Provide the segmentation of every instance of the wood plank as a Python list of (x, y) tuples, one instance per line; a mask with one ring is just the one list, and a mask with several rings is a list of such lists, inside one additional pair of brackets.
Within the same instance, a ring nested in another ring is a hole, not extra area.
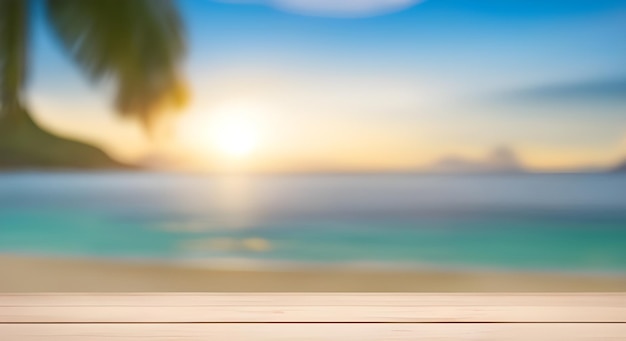
[(356, 324), (173, 324), (20, 324), (16, 325), (6, 324), (0, 326), (0, 333), (3, 341), (101, 341), (105, 340), (128, 341), (148, 340), (153, 341), (204, 341), (208, 340), (215, 341), (314, 341), (318, 340), (333, 341), (350, 341), (415, 340), (425, 341), (434, 340), (513, 341), (546, 341), (565, 340), (569, 341), (614, 340), (626, 340), (626, 324)]
[(428, 306), (433, 304), (458, 306), (463, 305), (502, 305), (535, 306), (539, 304), (588, 306), (600, 305), (622, 307), (626, 306), (626, 293), (447, 293), (443, 294), (435, 293), (113, 293), (26, 293), (13, 294), (1, 293), (0, 298), (0, 306), (117, 306), (129, 304), (135, 306), (182, 306), (251, 305), (305, 305), (309, 306), (344, 305), (363, 305)]
[(588, 323), (619, 322), (626, 323), (626, 294), (399, 294), (118, 294), (21, 294), (17, 295), (0, 295), (0, 323), (100, 323), (126, 323), (130, 322), (153, 323), (276, 322), (345, 322), (392, 322), (415, 323), (442, 322), (513, 322)]

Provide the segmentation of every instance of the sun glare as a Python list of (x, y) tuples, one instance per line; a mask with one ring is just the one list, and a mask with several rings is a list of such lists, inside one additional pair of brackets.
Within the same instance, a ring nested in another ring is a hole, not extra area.
[(214, 147), (219, 153), (229, 157), (241, 158), (250, 154), (255, 150), (258, 144), (258, 135), (256, 130), (250, 121), (246, 120), (246, 117), (236, 113), (230, 115), (225, 115), (214, 122), (212, 138)]
[(180, 136), (185, 143), (192, 148), (201, 152), (229, 159), (243, 159), (248, 157), (258, 149), (260, 142), (260, 121), (262, 114), (261, 110), (253, 106), (233, 105), (226, 105), (212, 110), (192, 112), (181, 121)]

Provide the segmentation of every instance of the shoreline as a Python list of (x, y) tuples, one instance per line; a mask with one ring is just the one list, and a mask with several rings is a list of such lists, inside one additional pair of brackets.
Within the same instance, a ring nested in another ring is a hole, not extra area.
[(436, 269), (406, 270), (398, 269), (376, 270), (359, 268), (349, 269), (325, 268), (279, 269), (239, 269), (211, 268), (190, 264), (177, 265), (172, 263), (162, 264), (151, 262), (127, 262), (108, 260), (47, 258), (35, 256), (12, 255), (2, 254), (0, 258), (0, 292), (204, 292), (420, 292), (626, 292), (626, 275), (591, 275), (560, 273)]

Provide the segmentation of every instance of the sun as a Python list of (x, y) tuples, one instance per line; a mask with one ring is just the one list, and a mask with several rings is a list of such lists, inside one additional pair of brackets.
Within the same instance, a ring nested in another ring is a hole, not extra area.
[(186, 115), (178, 122), (178, 132), (179, 140), (188, 148), (195, 151), (200, 158), (215, 157), (219, 159), (241, 162), (251, 157), (260, 148), (262, 137), (261, 133), (264, 128), (265, 111), (258, 106), (248, 104), (247, 105), (232, 103), (226, 105), (218, 106), (211, 109), (195, 110)]
[(248, 114), (246, 112), (230, 111), (219, 114), (221, 115), (214, 120), (212, 127), (212, 144), (214, 148), (219, 154), (232, 158), (242, 158), (250, 155), (257, 149), (259, 142), (258, 131)]

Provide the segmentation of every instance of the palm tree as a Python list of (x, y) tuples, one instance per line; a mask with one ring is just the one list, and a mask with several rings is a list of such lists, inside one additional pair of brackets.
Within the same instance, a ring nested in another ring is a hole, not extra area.
[(179, 107), (184, 104), (186, 97), (185, 87), (179, 72), (179, 66), (185, 50), (184, 34), (180, 15), (174, 1), (166, 0), (0, 0), (0, 166), (42, 166), (89, 167), (114, 166), (114, 162), (96, 148), (77, 142), (57, 137), (41, 129), (30, 116), (24, 94), (28, 76), (29, 46), (34, 6), (43, 5), (48, 23), (60, 42), (80, 68), (92, 81), (103, 83), (114, 90), (114, 105), (119, 115), (141, 122), (148, 130), (154, 119), (168, 107)]

